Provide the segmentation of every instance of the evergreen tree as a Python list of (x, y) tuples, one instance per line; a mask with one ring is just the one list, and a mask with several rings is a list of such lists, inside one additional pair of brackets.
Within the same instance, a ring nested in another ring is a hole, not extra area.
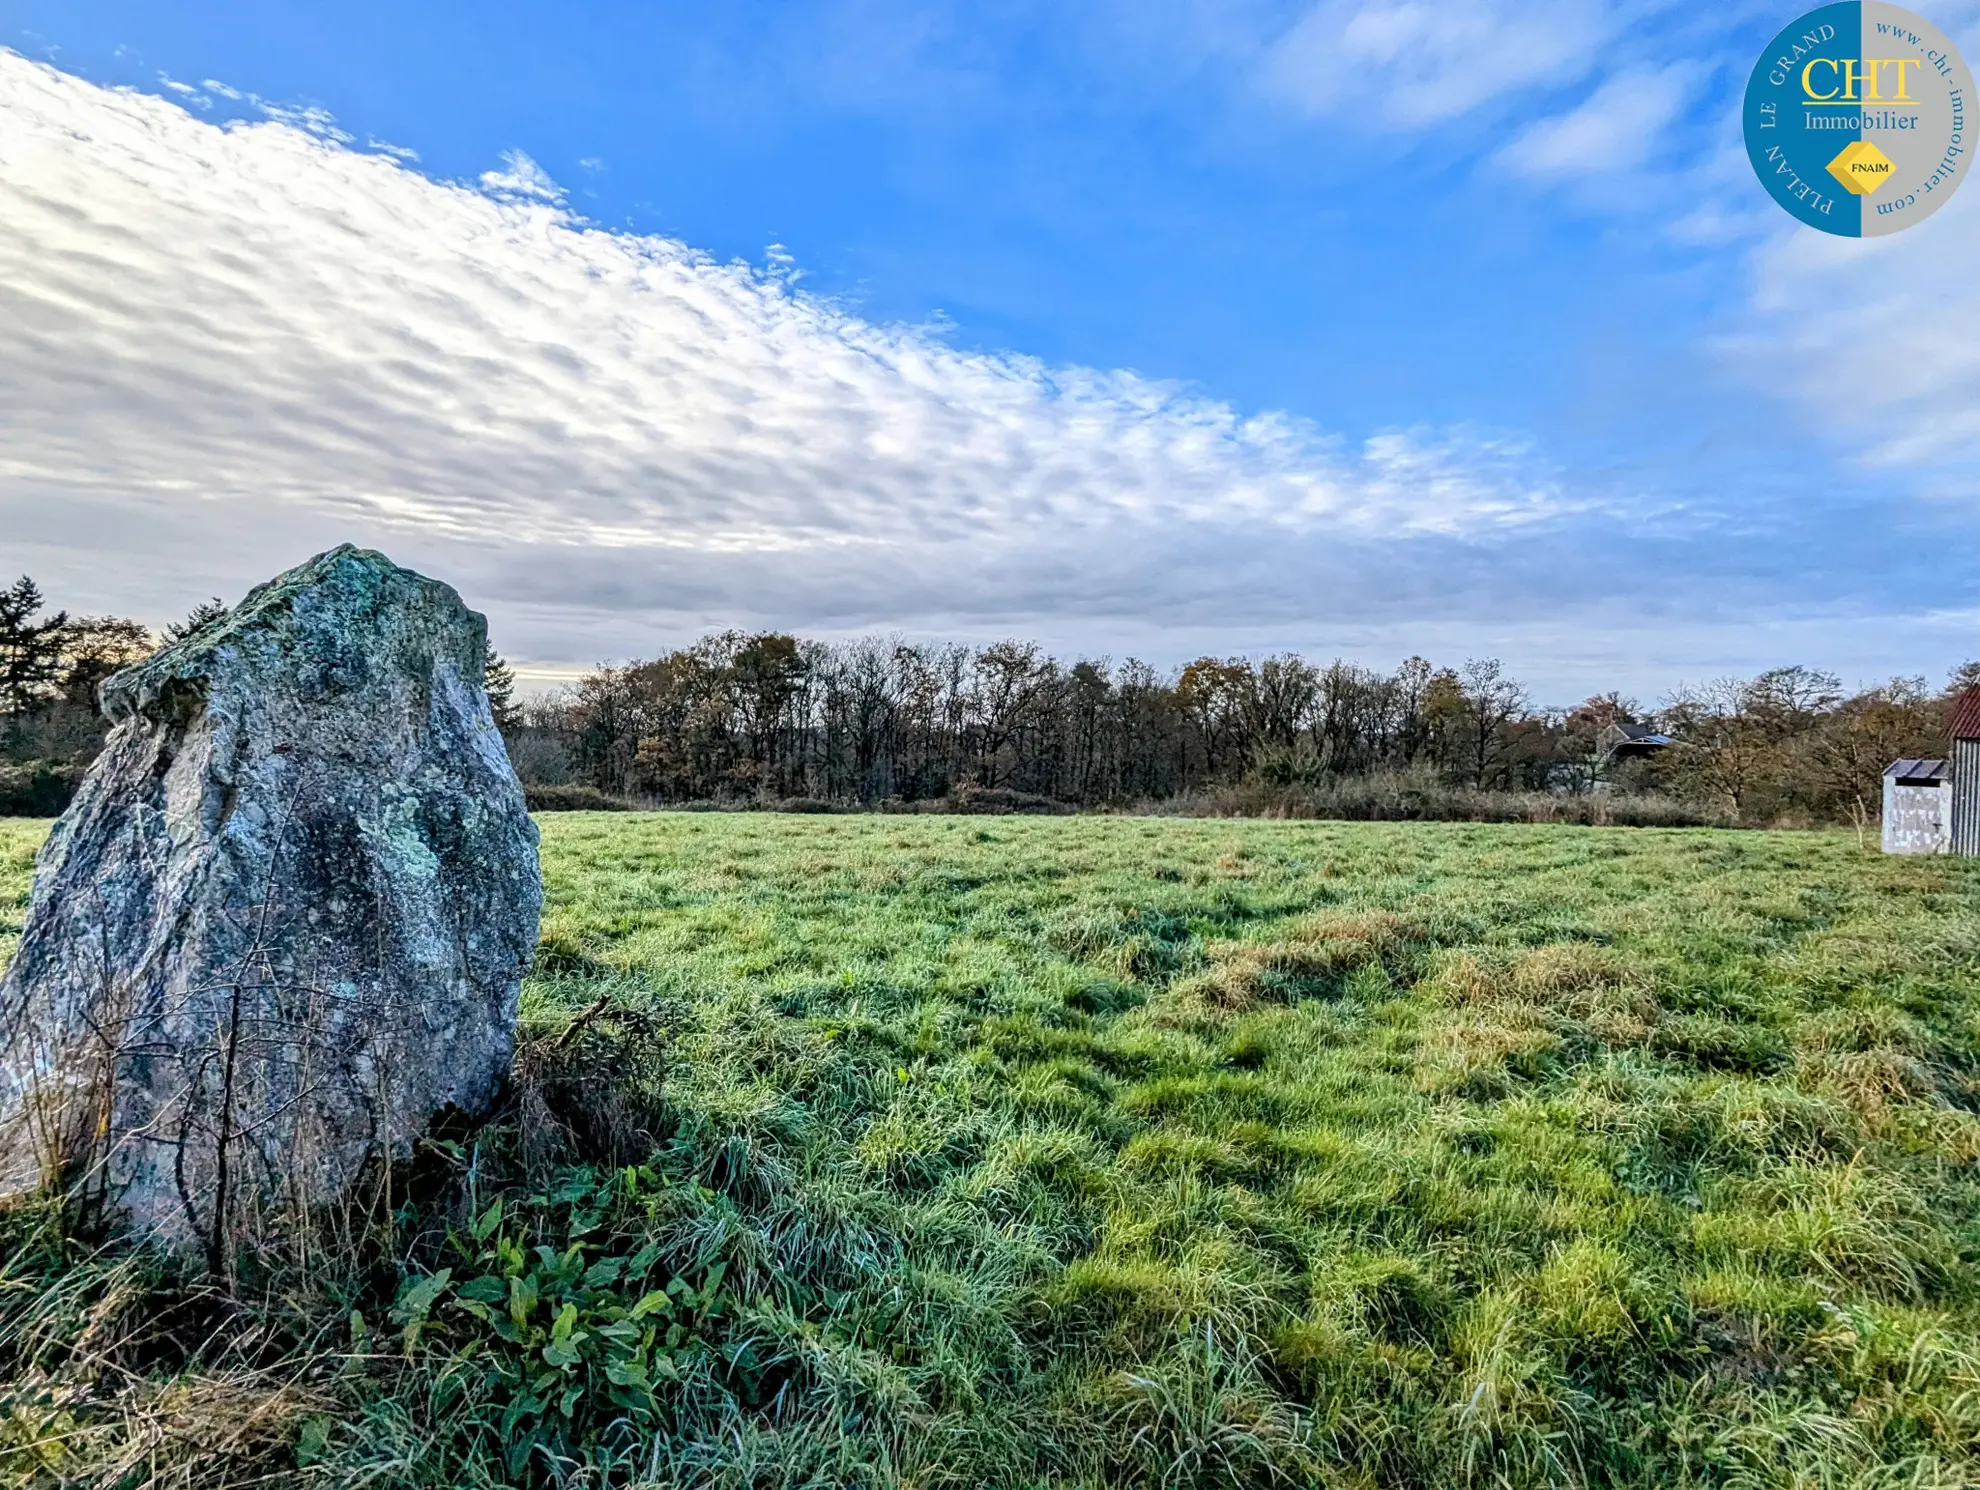
[(45, 601), (32, 579), (23, 575), (16, 583), (0, 592), (0, 715), (24, 715), (44, 701), (62, 673), (64, 645), (69, 619), (64, 611), (36, 621)]
[(506, 734), (518, 723), (515, 711), (515, 678), (511, 668), (491, 644), (486, 644), (484, 665), (484, 683), (495, 725)]
[(185, 639), (206, 628), (226, 616), (231, 609), (216, 596), (196, 606), (182, 621), (170, 624), (165, 629), (165, 640), (169, 643), (174, 643)]

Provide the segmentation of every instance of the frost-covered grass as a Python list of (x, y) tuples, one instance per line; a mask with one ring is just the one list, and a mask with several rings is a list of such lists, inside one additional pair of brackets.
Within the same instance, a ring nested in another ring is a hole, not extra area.
[[(284, 1470), (319, 1484), (678, 1483), (733, 1485), (1980, 1485), (1980, 867), (1950, 860), (1887, 860), (1842, 834), (1152, 820), (559, 814), (543, 820), (547, 906), (538, 971), (526, 987), (527, 1088), (497, 1129), (437, 1154), (368, 1267), (280, 1273), (260, 1295), (205, 1302), (140, 1260), (85, 1253), (44, 1218), (18, 1217), (0, 1293), (1, 1450), (53, 1480), (149, 1453), (195, 1480)], [(0, 824), (0, 936), (12, 934), (38, 825)], [(107, 1325), (162, 1314), (164, 1298), (207, 1331)], [(232, 1458), (209, 1451), (219, 1422), (237, 1425)]]

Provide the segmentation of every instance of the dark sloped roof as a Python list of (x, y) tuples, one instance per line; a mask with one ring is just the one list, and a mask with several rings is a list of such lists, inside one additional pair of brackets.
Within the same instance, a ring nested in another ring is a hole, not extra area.
[(1956, 705), (1949, 733), (1952, 739), (1980, 739), (1980, 686), (1963, 691)]
[(1912, 759), (1906, 758), (1893, 762), (1883, 774), (1887, 777), (1895, 777), (1899, 785), (1935, 785), (1945, 780), (1949, 774), (1946, 760), (1937, 758)]
[(1668, 736), (1647, 732), (1616, 741), (1608, 748), (1613, 755), (1639, 755), (1652, 753), (1673, 743)]

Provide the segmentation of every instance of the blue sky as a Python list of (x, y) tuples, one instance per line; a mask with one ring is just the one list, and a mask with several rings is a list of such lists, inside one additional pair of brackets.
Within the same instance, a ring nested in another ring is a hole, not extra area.
[[(1735, 112), (1748, 67), (1794, 7), (1489, 0), (986, 5), (155, 5), (0, 2), (0, 111), (49, 149), (0, 156), (2, 276), (33, 341), (0, 348), (20, 456), (0, 473), (0, 568), (28, 567), (69, 604), (165, 617), (211, 591), (232, 595), (324, 538), (356, 537), (454, 579), (541, 676), (729, 624), (982, 637), (1015, 632), (1119, 657), (1290, 647), (1375, 661), (1497, 653), (1550, 697), (1615, 684), (1652, 694), (1682, 679), (1804, 660), (1860, 677), (1939, 670), (1980, 650), (1975, 495), (1973, 192), (1915, 231), (1870, 245), (1823, 240), (1768, 204), (1742, 158)], [(628, 262), (673, 253), (686, 287), (662, 316)], [(1921, 6), (1974, 52), (1973, 4)], [(265, 235), (271, 252), (234, 268), (229, 247)], [(481, 375), (507, 359), (549, 359), (541, 373)], [(89, 302), (105, 278), (119, 285), (116, 315)]]

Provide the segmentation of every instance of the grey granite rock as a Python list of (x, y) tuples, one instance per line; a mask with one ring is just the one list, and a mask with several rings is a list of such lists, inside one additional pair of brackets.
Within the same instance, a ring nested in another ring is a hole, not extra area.
[(0, 986), (0, 1193), (60, 1185), (115, 1224), (218, 1260), (233, 1229), (338, 1201), (382, 1154), (402, 1155), (443, 1108), (479, 1113), (494, 1099), (512, 1058), (520, 979), (536, 946), (541, 895), (535, 831), (482, 690), (485, 624), (449, 587), (345, 545), (254, 590), (230, 614), (103, 683), (102, 700), (115, 725), (107, 747), (40, 854), (23, 940)]

